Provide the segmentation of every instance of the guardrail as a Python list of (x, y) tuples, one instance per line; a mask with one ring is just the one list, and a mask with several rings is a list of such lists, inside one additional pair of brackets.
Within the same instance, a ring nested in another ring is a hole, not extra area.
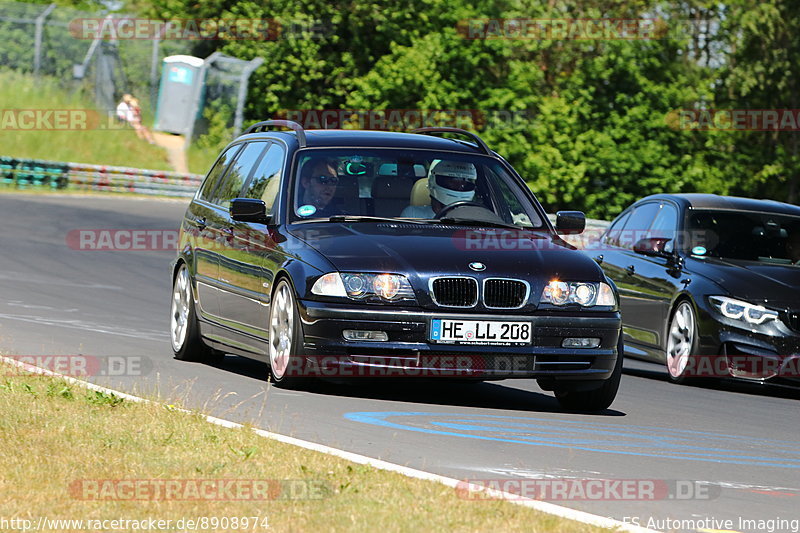
[(54, 189), (71, 189), (146, 194), (179, 197), (189, 197), (193, 195), (202, 181), (203, 176), (195, 174), (183, 174), (175, 172), (123, 167), (97, 165), (0, 156), (0, 185), (11, 186), (20, 189), (39, 187)]

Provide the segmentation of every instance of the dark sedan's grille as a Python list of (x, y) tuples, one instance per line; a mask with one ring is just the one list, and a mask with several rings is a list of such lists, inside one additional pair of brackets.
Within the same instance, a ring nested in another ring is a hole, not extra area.
[(527, 284), (521, 280), (503, 279), (486, 279), (484, 286), (484, 305), (489, 308), (518, 308), (525, 304), (527, 298), (528, 288)]
[(431, 285), (434, 300), (438, 305), (452, 307), (472, 307), (477, 304), (478, 294), (478, 285), (476, 280), (472, 278), (449, 277), (435, 279)]

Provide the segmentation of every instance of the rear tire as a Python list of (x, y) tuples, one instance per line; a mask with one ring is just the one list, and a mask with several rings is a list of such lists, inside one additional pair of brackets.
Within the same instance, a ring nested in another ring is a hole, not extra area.
[(195, 362), (218, 363), (223, 359), (224, 353), (215, 350), (206, 345), (202, 340), (195, 310), (188, 269), (184, 263), (174, 278), (172, 298), (170, 327), (171, 341), (175, 358), (182, 361)]
[(594, 412), (606, 409), (612, 404), (616, 397), (621, 379), (624, 354), (624, 344), (622, 331), (620, 331), (617, 349), (617, 359), (611, 376), (601, 384), (598, 388), (584, 391), (554, 388), (555, 396), (562, 408), (572, 411)]

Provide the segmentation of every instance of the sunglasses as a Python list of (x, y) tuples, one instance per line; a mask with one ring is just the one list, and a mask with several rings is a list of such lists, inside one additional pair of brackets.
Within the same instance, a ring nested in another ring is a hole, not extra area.
[(336, 176), (329, 176), (323, 175), (321, 176), (316, 176), (312, 178), (315, 179), (321, 184), (326, 185), (330, 184), (337, 185), (340, 179)]

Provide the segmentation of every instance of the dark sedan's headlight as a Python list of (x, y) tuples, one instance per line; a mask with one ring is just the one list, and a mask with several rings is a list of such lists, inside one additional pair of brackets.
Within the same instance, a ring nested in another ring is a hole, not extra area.
[(709, 300), (714, 309), (725, 317), (751, 326), (760, 325), (773, 320), (778, 320), (779, 316), (779, 312), (768, 309), (762, 306), (727, 297), (719, 296), (710, 296)]
[(415, 300), (414, 291), (406, 277), (398, 274), (376, 273), (366, 273), (330, 272), (320, 277), (314, 284), (311, 291), (315, 295), (346, 298), (363, 301), (384, 301), (388, 302), (411, 301)]
[(553, 280), (546, 285), (543, 291), (540, 299), (540, 303), (548, 303), (559, 306), (570, 304), (577, 304), (584, 307), (601, 306), (615, 307), (617, 303), (612, 289), (608, 284), (600, 282), (566, 282), (557, 280)]

